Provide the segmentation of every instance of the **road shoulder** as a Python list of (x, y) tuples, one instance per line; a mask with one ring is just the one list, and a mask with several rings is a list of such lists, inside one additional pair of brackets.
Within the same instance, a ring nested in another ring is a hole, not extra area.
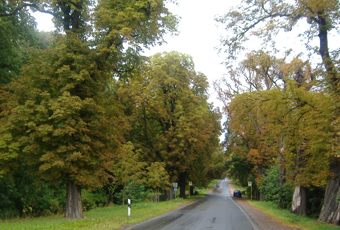
[[(291, 226), (286, 225), (277, 219), (273, 217), (268, 215), (261, 210), (256, 208), (250, 204), (248, 203), (246, 199), (242, 198), (235, 197), (235, 198), (232, 197), (237, 204), (243, 208), (258, 226), (263, 230), (273, 230), (271, 229), (280, 230), (301, 230), (301, 228), (299, 228)], [(229, 186), (231, 197), (233, 193), (235, 189), (235, 188), (229, 181)]]

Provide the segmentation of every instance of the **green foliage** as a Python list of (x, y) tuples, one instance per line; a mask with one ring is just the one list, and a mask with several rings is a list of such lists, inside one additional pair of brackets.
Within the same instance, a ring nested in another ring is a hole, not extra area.
[(61, 213), (65, 211), (65, 186), (51, 186), (45, 181), (39, 179), (33, 175), (29, 175), (20, 169), (10, 177), (8, 176), (0, 178), (0, 218), (3, 219), (24, 216), (43, 216)]
[[(9, 37), (0, 41), (1, 57), (8, 57), (1, 65), (14, 64), (5, 70), (6, 74), (17, 73), (22, 64), (16, 60), (20, 55), (20, 50), (25, 48), (22, 37), (31, 31), (31, 18), (27, 8), (52, 15), (57, 31), (54, 35), (40, 33), (37, 48), (30, 53), (29, 62), (22, 69), (19, 76), (0, 92), (1, 115), (0, 144), (0, 157), (1, 175), (8, 173), (17, 166), (17, 158), (22, 159), (26, 164), (31, 166), (30, 173), (38, 175), (42, 178), (55, 184), (71, 183), (78, 187), (95, 188), (107, 184), (112, 176), (109, 172), (112, 168), (117, 149), (124, 148), (120, 145), (126, 142), (123, 134), (130, 128), (122, 115), (121, 106), (108, 87), (111, 78), (122, 72), (131, 71), (138, 62), (142, 48), (164, 42), (163, 38), (166, 32), (175, 33), (178, 19), (168, 11), (162, 0), (151, 1), (128, 1), (106, 0), (96, 2), (87, 0), (58, 2), (53, 0), (39, 2), (3, 1), (1, 5), (0, 18), (1, 37)], [(83, 193), (89, 196), (84, 198), (85, 208), (91, 208), (92, 200), (89, 194)], [(1, 68), (1, 81), (8, 82), (8, 76), (4, 76)], [(82, 216), (81, 211), (78, 210), (77, 218)], [(66, 211), (66, 215), (73, 215)], [(121, 176), (120, 181), (125, 179)]]
[(82, 207), (83, 211), (88, 211), (94, 208), (95, 206), (94, 195), (85, 189), (82, 189), (81, 191), (82, 195), (81, 199), (82, 203)]
[[(260, 192), (263, 193), (266, 201), (270, 201), (277, 205), (277, 206), (281, 208), (290, 210), (291, 208), (292, 199), (294, 191), (292, 183), (286, 182), (281, 184), (279, 180), (279, 166), (273, 166), (268, 170), (266, 170), (266, 175), (263, 179), (259, 188)], [(325, 188), (319, 188), (311, 186), (307, 191), (307, 215), (312, 218), (316, 218), (319, 216), (323, 203), (324, 196), (325, 192)]]
[(254, 173), (254, 166), (245, 159), (240, 156), (241, 155), (235, 154), (231, 154), (228, 158), (226, 162), (226, 167), (227, 171), (226, 172), (228, 177), (231, 178), (235, 179), (241, 186), (248, 186), (248, 181), (254, 181), (254, 175), (256, 175), (256, 173)]
[(147, 60), (142, 67), (131, 74), (131, 81), (121, 81), (122, 86), (117, 93), (126, 107), (126, 113), (133, 122), (129, 137), (136, 147), (141, 148), (143, 158), (151, 168), (151, 162), (165, 162), (164, 168), (170, 177), (168, 181), (173, 182), (178, 180), (179, 176), (186, 173), (191, 176), (191, 180), (197, 185), (200, 183), (204, 184), (212, 161), (212, 153), (219, 148), (219, 113), (213, 109), (211, 105), (207, 103), (207, 91), (208, 83), (205, 75), (195, 71), (193, 60), (190, 56), (173, 51), (156, 54)]
[[(31, 47), (35, 44), (36, 34), (34, 18), (31, 16), (27, 10), (23, 10), (17, 14), (12, 16), (0, 18), (0, 83), (7, 83), (14, 77), (20, 73), (21, 66), (27, 62), (29, 58), (28, 52), (30, 47)], [(14, 7), (11, 5), (7, 5), (4, 3), (8, 1), (3, 1), (0, 7), (0, 12), (11, 11)]]
[(311, 186), (313, 187), (308, 188), (307, 195), (307, 215), (311, 218), (317, 219), (319, 216), (323, 206), (325, 197), (325, 188), (315, 187)]
[[(134, 181), (130, 181), (126, 186), (127, 187), (120, 192), (115, 195), (118, 198), (117, 203), (120, 204), (127, 203), (127, 199), (130, 199), (132, 203), (136, 203), (144, 201), (148, 194), (148, 191), (145, 190), (145, 186), (143, 184), (135, 183)], [(122, 200), (125, 199), (125, 201)]]
[(147, 187), (155, 189), (156, 188), (160, 188), (166, 190), (170, 184), (169, 181), (169, 176), (165, 169), (165, 163), (163, 162), (151, 162), (151, 165), (146, 168), (146, 174), (143, 181), (146, 186)]
[(286, 209), (290, 209), (293, 195), (293, 185), (287, 182), (283, 184), (280, 183), (279, 176), (279, 167), (277, 166), (272, 166), (270, 169), (266, 170), (266, 175), (263, 179), (259, 187), (259, 191), (264, 194), (264, 197), (266, 201), (271, 201), (279, 207), (282, 208)]

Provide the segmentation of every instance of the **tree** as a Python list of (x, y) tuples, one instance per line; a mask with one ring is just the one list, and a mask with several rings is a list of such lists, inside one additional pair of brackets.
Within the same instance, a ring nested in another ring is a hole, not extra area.
[[(210, 156), (218, 148), (219, 122), (218, 124), (219, 115), (207, 102), (207, 81), (205, 76), (201, 73), (197, 73), (194, 69), (194, 64), (191, 57), (177, 52), (171, 52), (169, 53), (160, 53), (155, 55), (148, 60), (140, 73), (133, 73), (136, 78), (127, 84), (122, 91), (122, 98), (126, 98), (124, 102), (130, 106), (127, 112), (133, 115), (133, 128), (130, 133), (130, 137), (137, 147), (143, 148), (144, 157), (147, 162), (164, 162), (166, 170), (170, 176), (169, 182), (179, 181), (181, 197), (185, 197), (185, 188), (187, 179), (196, 180), (197, 184), (201, 181), (205, 180), (207, 167), (211, 159)], [(172, 198), (172, 190), (167, 191), (167, 198)]]
[[(25, 64), (28, 59), (28, 52), (29, 48), (35, 44), (36, 37), (35, 22), (33, 17), (29, 14), (27, 10), (23, 10), (14, 15), (7, 17), (0, 17), (0, 35), (1, 39), (0, 44), (0, 83), (7, 83), (15, 76), (20, 73), (20, 69), (23, 64)], [(9, 4), (1, 4), (0, 8), (0, 12), (4, 12), (12, 10), (13, 6)]]
[(155, 197), (156, 202), (159, 201), (159, 188), (164, 189), (162, 190), (167, 190), (168, 185), (170, 187), (169, 176), (165, 169), (165, 163), (163, 162), (151, 162), (150, 167), (149, 165), (146, 169), (146, 175), (144, 179), (144, 183), (145, 183), (147, 187), (152, 187), (156, 194)]
[[(275, 59), (260, 51), (255, 56), (254, 52), (248, 55), (246, 60), (242, 61), (239, 67), (235, 70), (231, 69), (230, 74), (234, 87), (223, 79), (226, 89), (220, 84), (216, 84), (219, 94), (225, 100), (232, 99), (226, 108), (230, 119), (228, 128), (233, 144), (229, 144), (229, 151), (233, 154), (240, 154), (255, 166), (260, 176), (258, 182), (265, 176), (265, 170), (273, 164), (279, 164), (282, 174), (287, 174), (298, 191), (303, 190), (314, 183), (318, 186), (323, 186), (323, 182), (328, 169), (329, 161), (326, 153), (329, 149), (329, 142), (331, 130), (329, 126), (329, 97), (324, 97), (314, 79), (318, 72), (312, 71), (310, 65), (296, 58), (290, 63), (286, 63), (282, 60)], [(308, 166), (307, 162), (315, 158), (319, 158), (316, 162), (323, 162), (322, 167), (310, 166), (313, 170), (308, 173), (304, 172)], [(313, 133), (319, 141), (318, 147), (311, 147), (314, 137), (301, 133), (307, 129), (309, 134)], [(305, 179), (307, 175), (320, 175), (319, 179), (311, 181)], [(318, 148), (318, 152), (310, 153), (308, 148)], [(317, 120), (319, 128), (311, 125)], [(303, 214), (307, 213), (306, 209), (301, 209)], [(315, 133), (323, 133), (322, 138)], [(307, 195), (301, 198), (303, 201), (307, 199)], [(236, 79), (244, 77), (245, 81)], [(312, 116), (317, 116), (306, 122)], [(298, 206), (293, 201), (293, 207)], [(316, 102), (319, 97), (324, 98)], [(304, 178), (304, 183), (299, 179)], [(285, 183), (283, 178), (280, 183)], [(275, 161), (279, 158), (279, 162)]]
[[(16, 158), (21, 157), (31, 165), (35, 166), (35, 173), (55, 183), (67, 183), (67, 194), (65, 218), (82, 218), (81, 199), (81, 187), (101, 187), (110, 177), (108, 170), (112, 169), (112, 164), (116, 150), (123, 142), (124, 118), (120, 118), (119, 108), (115, 108), (111, 102), (112, 97), (106, 91), (109, 82), (115, 72), (129, 71), (135, 57), (137, 58), (142, 47), (147, 47), (154, 44), (163, 42), (163, 35), (167, 32), (175, 32), (177, 20), (164, 6), (163, 1), (99, 1), (98, 4), (84, 0), (76, 2), (71, 1), (57, 2), (4, 2), (12, 7), (0, 14), (1, 18), (10, 17), (28, 8), (53, 15), (56, 28), (60, 33), (56, 35), (52, 45), (47, 50), (35, 52), (29, 65), (25, 66), (18, 80), (9, 85), (3, 92), (1, 102), (2, 111), (1, 144), (1, 166), (14, 166)], [(128, 45), (129, 49), (124, 48)]]
[[(268, 54), (261, 50), (247, 54), (247, 58), (241, 62), (237, 68), (229, 67), (228, 76), (214, 83), (215, 90), (217, 90), (219, 97), (224, 103), (226, 112), (229, 118), (228, 129), (232, 138), (229, 140), (237, 143), (229, 144), (229, 151), (242, 155), (241, 159), (247, 159), (258, 173), (257, 180), (258, 184), (265, 175), (265, 170), (274, 163), (273, 160), (277, 154), (275, 149), (270, 147), (272, 145), (265, 142), (267, 132), (264, 128), (267, 121), (265, 117), (258, 116), (261, 112), (261, 102), (258, 101), (258, 92), (267, 91), (274, 89), (279, 89), (283, 87), (284, 83), (284, 75), (280, 69), (284, 62), (282, 59), (278, 59), (273, 56)], [(260, 193), (260, 199), (264, 198)]]
[[(340, 6), (339, 2), (335, 0), (329, 0), (325, 1), (321, 0), (296, 1), (291, 3), (273, 0), (265, 0), (263, 1), (242, 1), (240, 5), (236, 8), (232, 9), (225, 15), (216, 20), (226, 24), (226, 29), (231, 33), (222, 40), (222, 45), (227, 46), (226, 52), (228, 53), (228, 61), (235, 59), (236, 55), (243, 47), (245, 40), (252, 35), (262, 38), (265, 44), (269, 41), (273, 41), (273, 38), (281, 31), (289, 32), (295, 27), (297, 27), (304, 18), (307, 22), (305, 29), (299, 33), (306, 38), (307, 52), (316, 50), (321, 58), (325, 71), (324, 78), (330, 81), (330, 87), (335, 103), (338, 104), (339, 92), (339, 76), (336, 65), (336, 56), (339, 52), (335, 50), (331, 52), (328, 46), (328, 36), (331, 31), (339, 26), (340, 19), (340, 13), (339, 15)], [(324, 206), (320, 215), (319, 220), (329, 223), (340, 224), (340, 223), (332, 213), (339, 213), (340, 204), (335, 198), (339, 192), (338, 189), (340, 184), (339, 173), (339, 161), (338, 157), (335, 153), (331, 171), (334, 177), (330, 177), (327, 187)], [(309, 45), (309, 42), (315, 38), (320, 40), (319, 46), (315, 49)], [(333, 127), (337, 129), (339, 118), (339, 112), (336, 108), (333, 112), (336, 120)], [(337, 135), (335, 135), (334, 144), (338, 147)]]
[(130, 141), (121, 147), (117, 152), (111, 171), (114, 177), (113, 183), (117, 184), (121, 184), (123, 187), (122, 195), (123, 193), (123, 208), (124, 204), (125, 199), (124, 199), (126, 187), (128, 183), (132, 181), (136, 184), (141, 184), (144, 172), (144, 168), (147, 163), (140, 161), (140, 154), (138, 151), (134, 152), (134, 147)]

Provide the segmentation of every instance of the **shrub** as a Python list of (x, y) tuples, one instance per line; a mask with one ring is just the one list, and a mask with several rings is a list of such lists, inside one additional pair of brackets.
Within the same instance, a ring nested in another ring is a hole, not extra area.
[(82, 210), (84, 211), (88, 211), (95, 207), (95, 202), (93, 196), (94, 195), (85, 189), (82, 189), (81, 193), (82, 205)]
[(266, 177), (264, 177), (259, 187), (259, 191), (264, 194), (264, 197), (266, 201), (271, 201), (281, 208), (290, 209), (293, 195), (293, 185), (288, 183), (281, 184), (279, 180), (279, 167), (277, 166), (273, 166), (268, 170), (266, 170)]
[[(125, 193), (124, 197), (125, 201), (124, 203), (127, 203), (126, 200), (129, 199), (134, 203), (140, 202), (145, 200), (147, 196), (148, 192), (146, 191), (145, 190), (145, 186), (141, 184), (137, 184), (132, 181), (130, 181), (127, 185), (125, 189)], [(122, 204), (123, 194), (124, 190), (120, 191), (122, 192), (116, 194), (115, 196), (117, 197), (117, 202), (118, 204)]]

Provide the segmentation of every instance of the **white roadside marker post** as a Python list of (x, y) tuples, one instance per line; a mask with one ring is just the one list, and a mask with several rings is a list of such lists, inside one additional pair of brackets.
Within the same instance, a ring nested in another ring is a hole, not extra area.
[(128, 199), (128, 217), (130, 217), (130, 207), (131, 203), (130, 199)]

